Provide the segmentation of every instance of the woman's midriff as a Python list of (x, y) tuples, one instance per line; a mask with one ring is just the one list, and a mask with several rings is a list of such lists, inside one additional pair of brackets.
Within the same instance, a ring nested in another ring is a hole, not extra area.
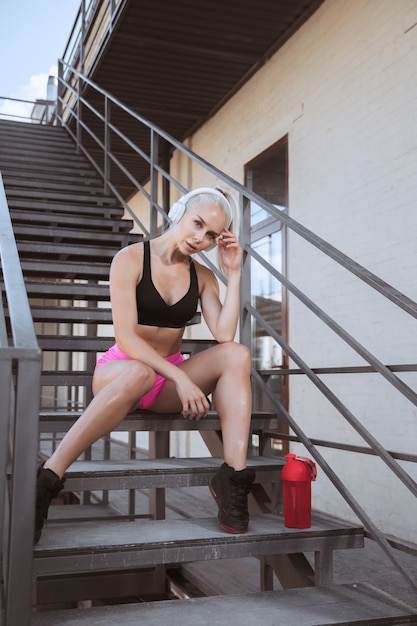
[(137, 335), (158, 352), (164, 358), (179, 351), (181, 346), (181, 342), (184, 332), (184, 328), (177, 329), (146, 326), (138, 326)]

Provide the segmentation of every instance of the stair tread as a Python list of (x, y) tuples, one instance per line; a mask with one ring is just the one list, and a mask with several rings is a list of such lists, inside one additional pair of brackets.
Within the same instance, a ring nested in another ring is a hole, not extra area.
[[(166, 432), (171, 431), (206, 430), (221, 430), (220, 419), (215, 411), (209, 411), (208, 415), (199, 421), (186, 419), (179, 413), (161, 414), (150, 411), (136, 411), (128, 414), (114, 431), (127, 431), (134, 430), (139, 432), (150, 431)], [(39, 427), (41, 432), (64, 432), (77, 420), (81, 413), (76, 411), (41, 411), (39, 415)], [(278, 422), (278, 417), (271, 412), (253, 412), (251, 422), (252, 430), (269, 429), (277, 428)], [(91, 371), (88, 378), (91, 382)], [(87, 371), (85, 375), (87, 379)]]
[(301, 626), (359, 625), (394, 624), (408, 624), (415, 623), (417, 610), (405, 605), (368, 584), (333, 585), (328, 587), (309, 587), (226, 596), (219, 596), (157, 602), (143, 602), (111, 606), (104, 606), (77, 610), (51, 611), (35, 614), (31, 622), (33, 626), (97, 626), (114, 626), (121, 623), (125, 626), (136, 626), (141, 623), (150, 626), (159, 626), (165, 623), (171, 626), (217, 626), (230, 624), (237, 620), (240, 626), (246, 626), (286, 624)]
[[(208, 485), (210, 479), (217, 471), (223, 462), (222, 458), (208, 457), (201, 458), (188, 458), (142, 459), (119, 461), (109, 460), (75, 461), (66, 472), (66, 480), (64, 491), (76, 491), (105, 489), (160, 488), (172, 488)], [(246, 465), (257, 472), (256, 482), (278, 481), (280, 471), (284, 463), (284, 458), (259, 457), (248, 457)]]
[(113, 506), (100, 503), (98, 504), (70, 504), (72, 505), (65, 504), (61, 505), (55, 504), (49, 508), (48, 515), (48, 525), (54, 523), (73, 521), (89, 520), (98, 518), (101, 520), (105, 518), (119, 517), (120, 513)]
[(97, 246), (90, 245), (83, 243), (82, 245), (74, 242), (70, 243), (52, 242), (45, 243), (38, 241), (17, 241), (17, 247), (20, 258), (24, 256), (30, 257), (30, 255), (40, 255), (44, 258), (48, 255), (52, 256), (57, 255), (63, 255), (78, 258), (95, 257), (98, 259), (111, 259), (120, 248), (113, 243), (113, 248), (101, 245)]
[[(94, 300), (109, 300), (110, 296), (108, 284), (88, 283), (45, 281), (26, 280), (25, 285), (27, 294), (31, 298), (59, 299)], [(4, 282), (0, 280), (0, 288), (3, 289)], [(55, 334), (53, 337), (57, 338)]]
[[(81, 336), (39, 335), (37, 337), (40, 348), (44, 350), (54, 350), (65, 351), (74, 350), (80, 352), (99, 352), (104, 351), (111, 347), (115, 342), (114, 337), (105, 336), (91, 337)], [(215, 340), (205, 339), (185, 339), (183, 338), (181, 342), (181, 352), (186, 353), (196, 352), (196, 348), (200, 351), (216, 345)], [(198, 323), (202, 316), (198, 312), (189, 324), (193, 322)]]
[[(34, 321), (58, 321), (63, 320), (69, 322), (82, 322), (87, 323), (91, 322), (112, 323), (112, 313), (111, 308), (94, 307), (56, 306), (32, 305), (31, 310), (32, 316)], [(5, 309), (6, 316), (9, 310)], [(65, 335), (62, 340), (65, 341)]]
[[(66, 472), (67, 479), (73, 477), (79, 477), (87, 473), (98, 477), (110, 474), (119, 475), (125, 475), (141, 473), (152, 473), (175, 474), (179, 471), (192, 473), (198, 471), (205, 470), (211, 475), (219, 468), (223, 461), (218, 457), (200, 457), (178, 458), (171, 457), (163, 459), (150, 459), (106, 460), (75, 461)], [(275, 467), (279, 468), (285, 461), (280, 457), (268, 457), (256, 456), (247, 458), (247, 466), (255, 469), (269, 467)]]
[(271, 514), (251, 516), (248, 532), (241, 535), (229, 534), (221, 529), (215, 517), (186, 519), (125, 521), (106, 520), (99, 524), (95, 521), (82, 521), (76, 524), (68, 523), (47, 526), (42, 533), (42, 540), (34, 549), (34, 569), (38, 575), (57, 574), (75, 570), (80, 571), (102, 570), (108, 568), (130, 568), (189, 561), (289, 553), (318, 551), (332, 549), (362, 548), (364, 539), (363, 528), (313, 516), (312, 525), (307, 529), (293, 529), (285, 527), (282, 516)]
[(80, 240), (86, 240), (87, 242), (96, 241), (100, 241), (100, 245), (116, 246), (125, 245), (128, 243), (133, 243), (141, 240), (141, 236), (136, 233), (116, 233), (98, 232), (92, 229), (81, 229), (59, 226), (48, 226), (20, 224), (16, 224), (13, 229), (16, 237), (20, 244), (24, 241), (38, 240), (40, 242), (49, 242), (50, 239), (70, 240), (74, 241), (78, 244)]
[(40, 172), (33, 172), (31, 177), (27, 172), (24, 177), (20, 177), (14, 172), (3, 173), (3, 181), (6, 189), (13, 189), (17, 191), (21, 189), (64, 190), (72, 190), (77, 191), (81, 188), (86, 187), (87, 192), (95, 195), (103, 193), (103, 182), (97, 177), (86, 177), (82, 176), (64, 177), (57, 175), (53, 176), (44, 173), (42, 177)]
[(94, 203), (80, 201), (71, 195), (67, 198), (59, 200), (54, 200), (47, 198), (47, 205), (44, 197), (39, 200), (37, 200), (29, 194), (27, 198), (19, 197), (19, 194), (15, 193), (15, 197), (8, 198), (8, 204), (11, 211), (17, 209), (34, 209), (33, 217), (35, 217), (37, 211), (45, 211), (55, 217), (55, 212), (70, 211), (81, 214), (86, 213), (104, 215), (105, 212), (114, 211), (123, 216), (123, 208), (117, 204), (116, 198), (102, 207), (96, 200), (100, 200), (100, 195), (93, 195)]
[[(18, 208), (11, 208), (10, 213), (13, 224), (20, 223), (33, 223), (53, 225), (58, 224), (70, 224), (74, 226), (75, 215), (68, 213), (55, 213), (51, 211), (47, 213), (39, 213), (28, 210), (22, 210)], [(85, 225), (89, 228), (96, 228), (101, 232), (105, 232), (110, 234), (124, 232), (129, 232), (133, 226), (133, 221), (125, 219), (121, 217), (106, 218), (105, 220), (101, 217), (80, 214), (76, 216), (76, 224), (78, 228)]]
[[(15, 201), (24, 198), (38, 198), (43, 201), (47, 200), (58, 201), (73, 203), (93, 204), (95, 206), (110, 205), (111, 209), (117, 202), (114, 196), (105, 195), (97, 189), (95, 193), (83, 193), (75, 192), (69, 193), (65, 191), (53, 190), (40, 190), (32, 188), (21, 188), (17, 189), (11, 188), (6, 188), (6, 194), (9, 200), (14, 199)], [(117, 205), (115, 208), (121, 209)]]
[(2, 169), (4, 168), (9, 172), (16, 168), (20, 168), (21, 163), (37, 168), (46, 168), (50, 167), (57, 168), (61, 167), (62, 168), (68, 170), (68, 161), (70, 161), (71, 168), (74, 170), (87, 171), (91, 172), (91, 169), (83, 158), (76, 157), (72, 154), (68, 154), (64, 159), (60, 154), (59, 158), (55, 159), (51, 156), (45, 156), (41, 153), (33, 153), (31, 159), (27, 158), (26, 154), (22, 155), (20, 151), (13, 153), (10, 152), (6, 155), (0, 156), (0, 165)]
[(22, 259), (21, 265), (24, 276), (36, 276), (38, 277), (53, 276), (57, 278), (65, 278), (69, 277), (83, 279), (89, 279), (108, 280), (110, 266), (110, 262), (102, 263), (96, 261), (82, 264), (69, 261), (47, 260), (38, 259), (36, 260)]

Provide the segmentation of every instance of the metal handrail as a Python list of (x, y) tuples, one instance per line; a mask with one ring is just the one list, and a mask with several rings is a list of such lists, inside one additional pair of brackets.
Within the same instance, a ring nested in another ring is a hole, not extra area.
[[(33, 549), (33, 524), (35, 508), (36, 463), (38, 440), (38, 424), (41, 366), (41, 354), (36, 337), (22, 273), (2, 178), (0, 172), (0, 260), (11, 333), (9, 337), (3, 307), (0, 307), (0, 376), (2, 392), (2, 411), (0, 417), (0, 531), (5, 603), (4, 612), (6, 626), (18, 626), (29, 623), (31, 610), (32, 572), (29, 566), (21, 567), (22, 563), (31, 564)], [(7, 490), (7, 462), (8, 458), (11, 472), (10, 486)]]
[(378, 544), (397, 570), (401, 575), (413, 591), (417, 592), (417, 585), (400, 563), (387, 539), (349, 490), (345, 486), (328, 463), (315, 447), (309, 438), (300, 427), (297, 422), (286, 409), (277, 397), (268, 387), (256, 371), (253, 374), (257, 382), (267, 396), (280, 414), (283, 415), (289, 425), (310, 454), (325, 473), (329, 479), (361, 521), (371, 536)]
[(409, 475), (392, 457), (376, 439), (352, 413), (299, 356), (291, 347), (262, 317), (251, 305), (247, 305), (248, 310), (256, 320), (268, 333), (299, 366), (306, 375), (320, 391), (347, 421), (362, 437), (411, 492), (417, 497), (417, 484)]
[[(255, 203), (291, 230), (313, 245), (330, 258), (367, 284), (402, 309), (417, 319), (417, 302), (410, 298), (369, 270), (346, 255), (284, 212), (278, 211), (275, 207), (260, 196), (223, 172), (204, 159), (163, 130), (136, 112), (130, 109), (119, 100), (93, 82), (76, 69), (62, 61), (62, 66), (73, 73), (80, 80), (94, 89), (96, 93), (101, 95), (121, 110), (128, 114), (135, 120), (157, 134), (157, 136), (166, 141), (174, 148), (229, 186), (238, 193), (241, 200), (251, 201)], [(182, 194), (187, 190), (182, 184), (171, 177), (171, 181)], [(62, 75), (58, 79), (75, 94), (76, 91)], [(148, 156), (148, 163), (154, 167), (163, 175), (168, 175), (158, 164), (153, 164)], [(150, 197), (152, 205), (161, 212), (165, 210), (159, 206), (156, 198)], [(110, 129), (110, 122), (101, 114), (100, 118), (105, 124), (107, 129)], [(104, 172), (95, 161), (96, 170), (103, 176)], [(69, 126), (61, 116), (59, 121), (69, 130)], [(124, 137), (112, 124), (111, 130), (117, 132), (120, 138)], [(136, 149), (143, 157), (143, 151), (136, 145)], [(60, 103), (65, 106), (65, 101), (60, 97)], [(71, 108), (73, 113), (76, 108)], [(111, 181), (105, 181), (107, 185)], [(85, 99), (81, 100), (86, 103)]]
[[(324, 240), (285, 213), (277, 210), (274, 206), (205, 160), (177, 140), (142, 116), (128, 108), (119, 100), (84, 76), (76, 69), (72, 68), (74, 75), (91, 87), (95, 92), (145, 126), (187, 157), (204, 168), (213, 175), (238, 192), (241, 200), (252, 201), (331, 258), (411, 316), (417, 318), (417, 303)], [(394, 386), (413, 403), (417, 404), (417, 394), (397, 377), (383, 364), (350, 335), (280, 273), (257, 254), (247, 243), (244, 250), (254, 258), (284, 286), (290, 290), (325, 323), (366, 360)], [(95, 109), (81, 96), (81, 101), (88, 106), (90, 111), (94, 112), (105, 125), (105, 129), (112, 130), (145, 160), (182, 193), (187, 190), (158, 164), (153, 164), (150, 156), (119, 131), (106, 117)], [(110, 155), (112, 162), (119, 166), (137, 188), (162, 215), (166, 216), (166, 208), (161, 207), (156, 200), (122, 165), (115, 156)], [(112, 188), (137, 225), (143, 226), (122, 196), (117, 191), (109, 180), (104, 180), (105, 185)], [(103, 178), (106, 172), (81, 144), (80, 147), (84, 152)], [(61, 72), (60, 82), (74, 95), (78, 94), (75, 87), (65, 80)], [(60, 121), (75, 140), (76, 136), (61, 115)], [(84, 130), (94, 137), (94, 133), (79, 119)], [(96, 138), (98, 144), (104, 151), (106, 143)], [(61, 62), (64, 68), (70, 69), (67, 63)], [(75, 118), (74, 107), (70, 112)], [(65, 100), (61, 98), (61, 104), (65, 106)], [(145, 234), (149, 234), (145, 227)]]
[[(59, 79), (62, 85), (60, 93), (67, 91), (78, 98), (78, 102), (97, 115), (104, 125), (104, 139), (94, 138), (101, 150), (105, 151), (108, 146), (106, 134), (112, 131), (149, 164), (149, 181), (153, 170), (182, 193), (188, 191), (156, 162), (150, 154), (146, 154), (109, 121), (109, 107), (116, 107), (128, 114), (133, 120), (149, 129), (151, 135), (165, 141), (173, 148), (208, 172), (237, 193), (243, 208), (251, 201), (257, 204), (276, 220), (282, 223), (408, 314), (417, 319), (417, 303), (341, 252), (324, 240), (244, 186), (205, 160), (164, 131), (139, 114), (131, 110), (76, 69), (71, 67), (63, 61)], [(318, 377), (282, 339), (251, 305), (249, 296), (242, 304), (242, 309), (250, 318), (255, 319), (297, 364), (302, 372), (307, 375), (327, 398), (367, 442), (370, 447), (402, 481), (413, 494), (417, 496), (417, 485), (398, 463)], [(395, 375), (392, 369), (382, 363), (285, 277), (258, 255), (250, 246), (249, 237), (242, 238), (246, 259), (254, 258), (330, 328), (363, 358), (398, 391), (412, 403), (417, 405), (417, 394), (399, 378)], [(312, 453), (314, 446), (305, 434), (300, 431), (300, 439), (335, 485), (346, 500), (387, 554), (390, 559), (395, 561), (397, 569), (402, 570), (384, 536), (362, 510), (349, 492), (339, 480), (335, 480), (332, 471), (318, 452)], [(109, 159), (126, 174), (137, 189), (149, 202), (151, 211), (155, 210), (166, 217), (167, 206), (161, 207), (158, 202), (157, 189), (151, 186), (149, 193), (144, 187), (118, 160), (115, 155), (105, 153), (102, 158), (104, 163)], [(83, 151), (103, 178), (104, 187), (112, 190), (135, 222), (145, 233), (149, 234), (125, 200), (107, 177), (108, 168), (101, 166), (79, 141), (78, 148)], [(104, 113), (97, 112), (81, 94), (84, 90), (80, 86), (81, 81), (105, 100)], [(91, 138), (94, 134), (79, 114), (79, 107), (72, 104), (69, 119), (74, 119)], [(266, 394), (273, 400), (274, 395), (255, 370), (254, 378)], [(65, 119), (65, 114), (60, 114), (60, 121), (78, 142), (79, 135)], [(277, 408), (298, 435), (300, 429), (294, 429), (294, 420), (284, 411), (278, 400)], [(60, 97), (60, 106), (64, 112), (67, 106), (64, 96)], [(409, 576), (402, 572), (408, 584), (415, 588)], [(71, 74), (78, 80), (70, 82), (67, 77)], [(242, 227), (241, 235), (246, 233)]]
[[(62, 58), (70, 67), (78, 67), (84, 73), (88, 73), (95, 64), (102, 51), (102, 44), (111, 34), (113, 30), (113, 24), (117, 17), (118, 12), (125, 6), (127, 0), (82, 0), (74, 21)], [(85, 65), (88, 59), (88, 66)]]
[(284, 286), (292, 293), (344, 341), (348, 345), (365, 360), (393, 386), (411, 402), (417, 406), (417, 393), (394, 374), (391, 370), (372, 354), (359, 342), (353, 337), (334, 320), (320, 307), (309, 298), (280, 272), (265, 260), (254, 250), (247, 245), (246, 248), (247, 253), (258, 262)]
[(41, 99), (33, 100), (29, 100), (4, 96), (0, 96), (0, 101), (13, 102), (32, 105), (32, 113), (34, 105), (40, 105), (45, 107), (41, 117), (39, 118), (32, 117), (31, 115), (22, 115), (11, 112), (0, 112), (0, 117), (17, 121), (25, 121), (29, 123), (44, 125), (52, 124), (52, 116), (49, 118), (49, 111), (54, 111), (57, 103), (53, 100)]

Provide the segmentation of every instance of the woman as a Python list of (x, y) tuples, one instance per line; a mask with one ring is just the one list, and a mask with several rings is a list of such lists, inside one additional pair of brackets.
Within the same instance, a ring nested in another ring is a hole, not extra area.
[[(110, 272), (110, 293), (116, 344), (98, 360), (92, 382), (94, 398), (51, 456), (38, 470), (35, 533), (35, 544), (39, 541), (50, 503), (63, 487), (65, 471), (90, 445), (117, 427), (130, 410), (140, 408), (162, 413), (182, 412), (184, 417), (197, 420), (205, 417), (209, 409), (207, 395), (212, 393), (221, 424), (225, 461), (210, 483), (210, 490), (218, 505), (220, 526), (228, 532), (243, 533), (247, 531), (249, 517), (246, 499), (256, 474), (245, 467), (251, 414), (250, 355), (246, 347), (234, 342), (238, 322), (242, 250), (233, 229), (232, 205), (226, 193), (217, 188), (201, 188), (188, 193), (172, 206), (169, 214), (172, 224), (166, 232), (152, 240), (133, 244), (119, 251), (113, 259)], [(199, 300), (205, 321), (218, 344), (185, 360), (180, 352), (181, 340), (187, 323), (195, 314)], [(209, 250), (217, 245), (221, 264), (229, 277), (223, 305), (220, 301), (218, 283), (212, 270), (190, 258), (193, 254)]]

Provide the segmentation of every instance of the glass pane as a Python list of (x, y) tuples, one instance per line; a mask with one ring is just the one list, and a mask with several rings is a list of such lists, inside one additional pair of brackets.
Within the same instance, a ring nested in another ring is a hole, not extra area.
[[(282, 284), (256, 260), (252, 258), (251, 271), (252, 305), (278, 334), (282, 333)], [(253, 326), (253, 337), (256, 348), (256, 369), (270, 369), (282, 365), (282, 350), (275, 340), (269, 337), (261, 325), (254, 321)], [(264, 259), (280, 272), (282, 272), (282, 231), (279, 230), (253, 244), (254, 250)]]
[[(270, 218), (271, 214), (255, 203), (251, 201), (251, 228), (259, 224), (265, 220)], [(274, 204), (274, 207), (281, 211), (284, 211), (286, 207), (280, 205)], [(281, 226), (278, 222), (278, 227), (282, 227)]]

